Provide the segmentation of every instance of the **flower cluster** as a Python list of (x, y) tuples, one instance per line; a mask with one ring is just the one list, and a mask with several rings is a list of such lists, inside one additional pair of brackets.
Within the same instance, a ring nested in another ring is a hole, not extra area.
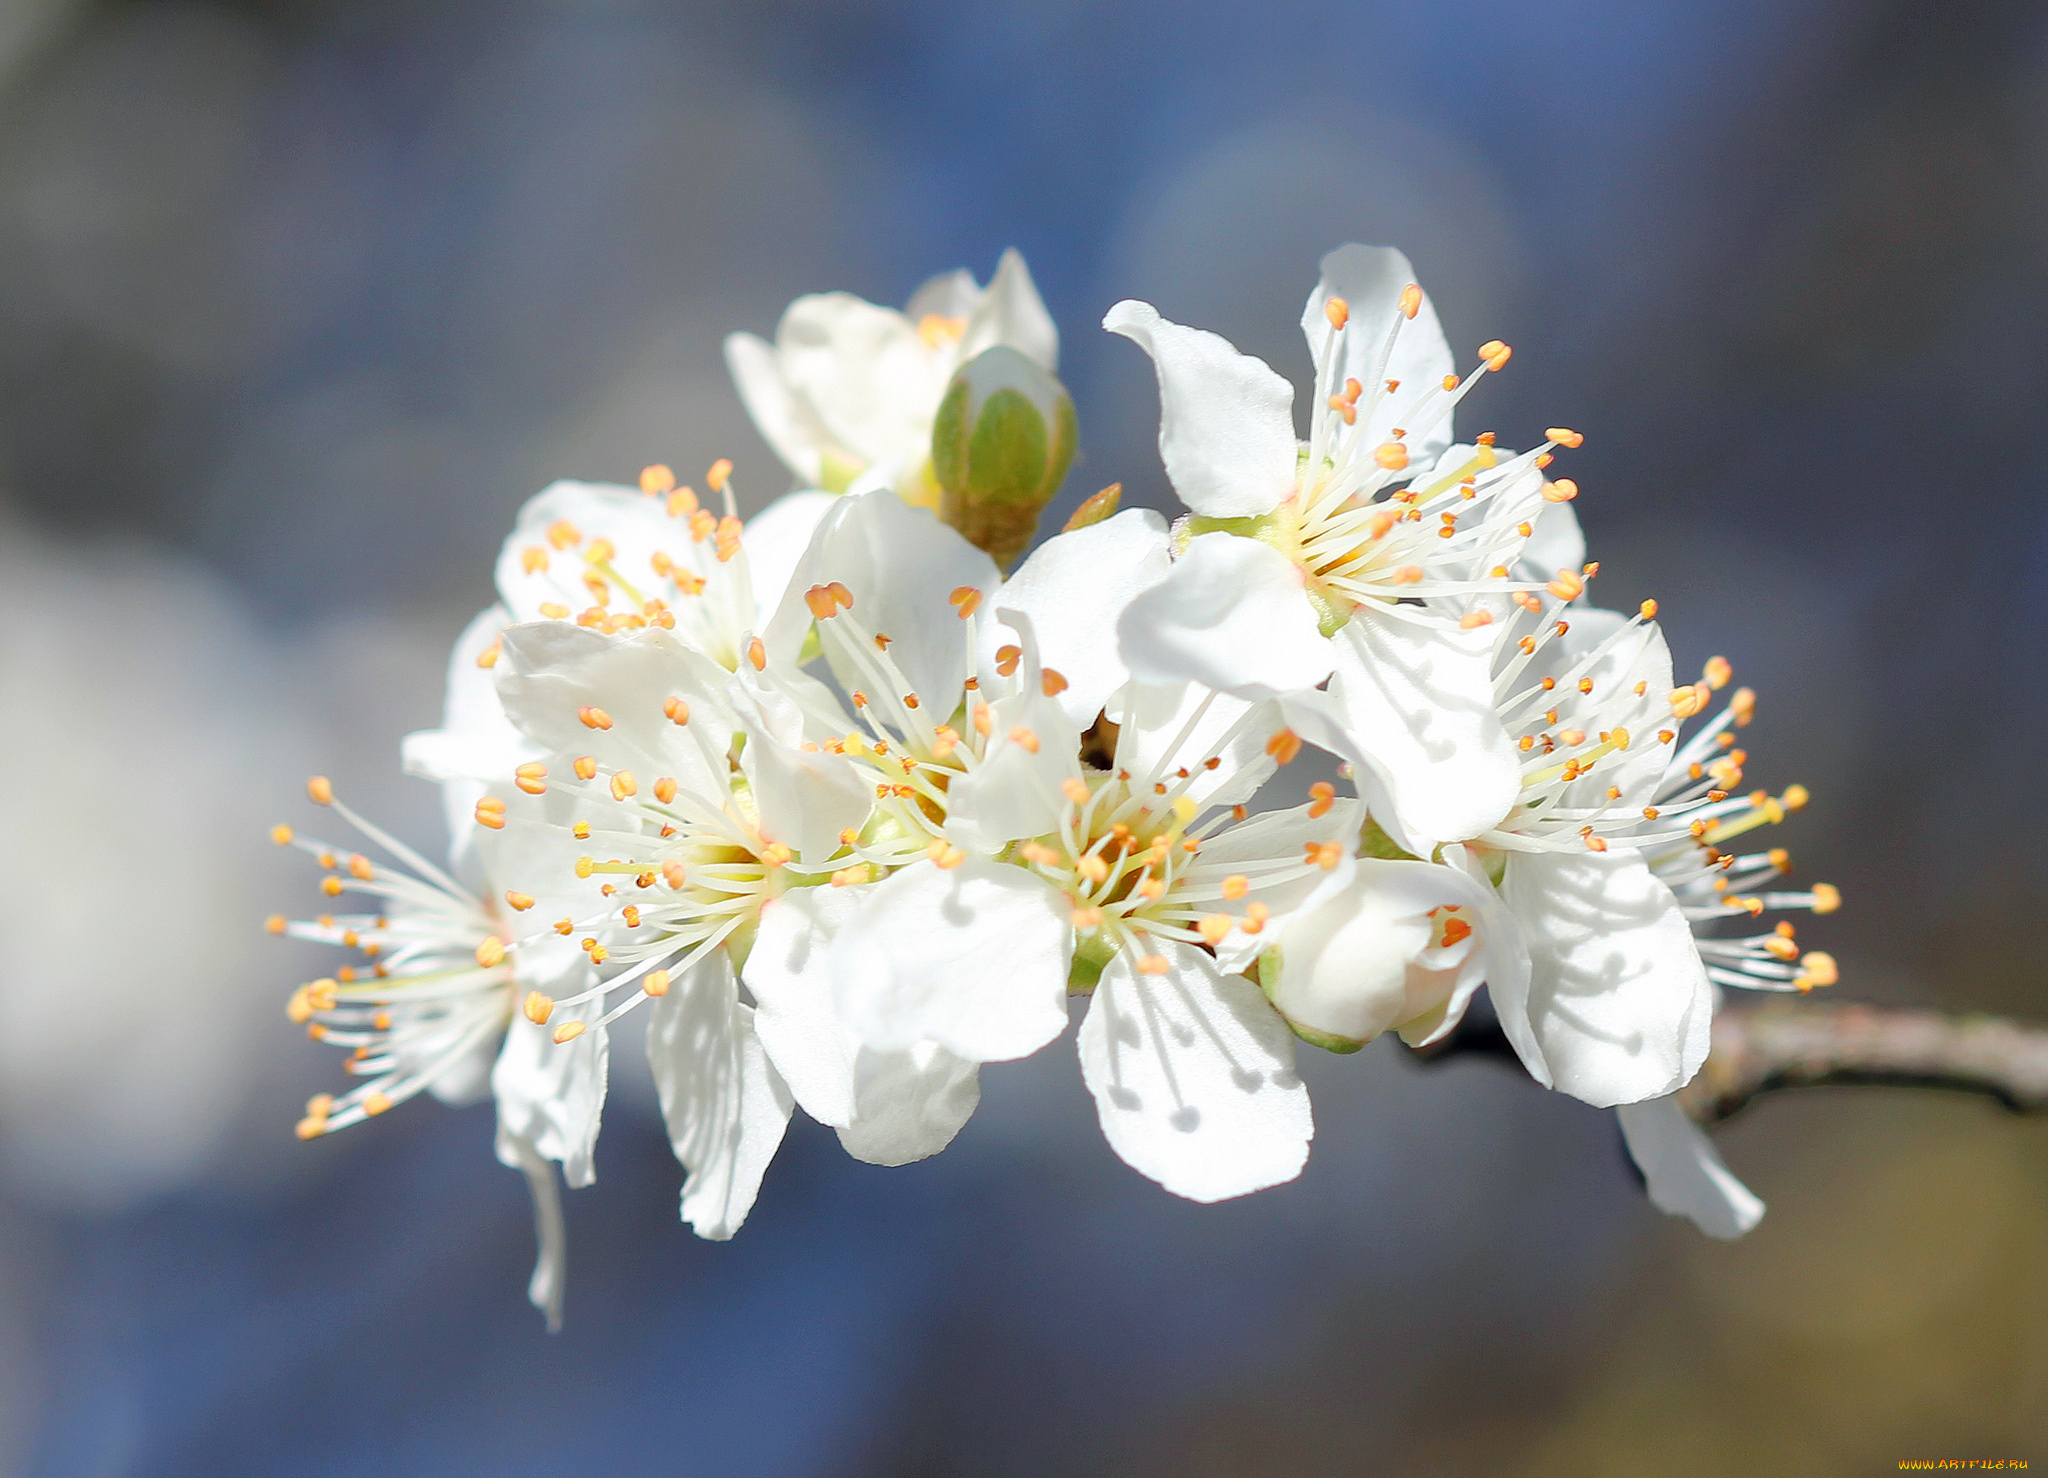
[[(312, 1100), (299, 1131), (308, 1138), (380, 1113), (414, 1093), (496, 1096), (499, 1156), (533, 1181), (543, 1249), (531, 1296), (558, 1316), (563, 1246), (553, 1165), (572, 1186), (592, 1179), (612, 1026), (636, 1010), (683, 1183), (681, 1216), (706, 1238), (736, 1232), (798, 1106), (864, 1161), (901, 1165), (944, 1149), (976, 1107), (980, 1066), (1034, 1054), (1065, 1032), (1076, 995), (1081, 1071), (1114, 1152), (1174, 1194), (1214, 1202), (1292, 1179), (1305, 1164), (1314, 1127), (1296, 1043), (1349, 1053), (1389, 1030), (1422, 1047), (1457, 1029), (1483, 984), (1505, 1037), (1538, 1083), (1618, 1111), (1656, 1204), (1731, 1237), (1762, 1213), (1671, 1099), (1702, 1065), (1718, 988), (1801, 990), (1833, 981), (1833, 962), (1794, 944), (1791, 923), (1731, 935), (1723, 921), (1836, 906), (1834, 890), (1773, 891), (1785, 853), (1735, 854), (1727, 844), (1804, 803), (1804, 790), (1744, 793), (1738, 734), (1755, 705), (1717, 657), (1695, 683), (1677, 683), (1654, 610), (1603, 611), (1556, 455), (1582, 439), (1561, 427), (1524, 452), (1452, 432), (1458, 406), (1511, 352), (1490, 341), (1463, 374), (1400, 253), (1351, 245), (1329, 255), (1301, 319), (1315, 380), (1302, 443), (1287, 380), (1220, 338), (1125, 301), (1103, 321), (1149, 353), (1160, 383), (1160, 454), (1187, 514), (1173, 524), (1104, 490), (1008, 575), (988, 551), (983, 488), (1033, 519), (1064, 471), (1053, 325), (1014, 253), (985, 290), (961, 273), (927, 286), (903, 315), (839, 294), (798, 300), (772, 345), (736, 334), (727, 351), (749, 410), (805, 488), (740, 521), (728, 462), (710, 468), (707, 504), (658, 466), (635, 489), (559, 483), (528, 503), (497, 560), (498, 599), (456, 643), (442, 728), (407, 740), (407, 768), (441, 784), (455, 843), (444, 869), (312, 790), (384, 856), (277, 832), (327, 868), (322, 888), (375, 906), (271, 927), (353, 950), (353, 964), (294, 993), (292, 1017), (350, 1054), (351, 1091)], [(1312, 747), (1334, 758), (1301, 804), (1267, 804), (1268, 780)]]

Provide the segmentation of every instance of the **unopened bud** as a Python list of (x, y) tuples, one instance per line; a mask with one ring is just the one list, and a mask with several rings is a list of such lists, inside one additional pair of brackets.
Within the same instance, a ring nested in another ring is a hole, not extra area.
[(1076, 448), (1077, 426), (1071, 398), (1055, 376), (1016, 349), (998, 345), (976, 356), (955, 373), (935, 418), (931, 446), (932, 471), (941, 488), (940, 517), (1007, 569), (1030, 543), (1039, 515), (1063, 482)]

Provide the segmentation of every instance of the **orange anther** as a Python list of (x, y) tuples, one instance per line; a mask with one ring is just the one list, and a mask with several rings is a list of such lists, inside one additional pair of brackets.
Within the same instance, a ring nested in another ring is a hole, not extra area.
[(765, 647), (761, 639), (757, 636), (750, 640), (747, 651), (747, 659), (757, 672), (765, 669), (766, 661)]
[(1547, 502), (1560, 503), (1572, 501), (1578, 495), (1578, 485), (1572, 480), (1565, 477), (1556, 480), (1543, 483), (1540, 494)]
[(1575, 449), (1581, 446), (1584, 440), (1583, 435), (1567, 428), (1553, 427), (1545, 431), (1546, 440), (1564, 447)]
[(1007, 644), (1000, 647), (996, 655), (996, 664), (998, 673), (1006, 677), (1014, 675), (1023, 655), (1021, 647), (1014, 644)]
[(1708, 659), (1703, 669), (1702, 679), (1709, 688), (1717, 691), (1725, 687), (1732, 677), (1732, 667), (1725, 657), (1717, 655)]
[(496, 935), (487, 935), (476, 947), (474, 954), (477, 964), (484, 968), (492, 968), (502, 963), (506, 954), (506, 947), (504, 941)]
[(711, 465), (707, 471), (705, 479), (708, 487), (714, 492), (722, 492), (734, 467), (730, 459), (720, 458)]
[(610, 791), (616, 801), (623, 801), (637, 794), (637, 781), (629, 770), (621, 770), (614, 773), (610, 782)]
[(1460, 620), (1460, 629), (1469, 630), (1477, 629), (1491, 624), (1493, 620), (1491, 613), (1481, 608), (1467, 613)]
[(566, 520), (558, 520), (547, 529), (546, 536), (551, 544), (558, 550), (564, 550), (582, 541), (582, 536), (579, 530), (571, 523)]
[(581, 722), (588, 728), (595, 730), (609, 730), (612, 726), (612, 719), (604, 709), (588, 705), (579, 707), (578, 716)]
[(1324, 310), (1326, 318), (1333, 330), (1342, 330), (1348, 322), (1349, 308), (1346, 300), (1338, 296), (1332, 296), (1326, 301)]
[(666, 994), (670, 986), (671, 980), (670, 970), (663, 968), (650, 971), (643, 981), (643, 990), (646, 995), (657, 998)]
[(1381, 468), (1391, 471), (1399, 471), (1405, 469), (1409, 462), (1408, 447), (1397, 441), (1389, 441), (1380, 445), (1374, 452), (1374, 459)]
[(1024, 749), (1027, 753), (1036, 754), (1040, 749), (1040, 741), (1035, 732), (1027, 726), (1017, 724), (1009, 732), (1008, 737), (1011, 742)]
[(1546, 584), (1546, 588), (1553, 597), (1561, 601), (1571, 601), (1584, 591), (1584, 580), (1577, 574), (1569, 570), (1559, 570), (1555, 578)]
[(309, 798), (313, 803), (324, 806), (333, 804), (333, 793), (331, 783), (326, 776), (317, 775), (310, 778), (307, 783), (307, 791)]
[(1335, 789), (1329, 782), (1319, 781), (1311, 785), (1310, 790), (1311, 802), (1308, 809), (1309, 819), (1319, 819), (1333, 807), (1335, 798)]
[(1283, 727), (1270, 736), (1265, 746), (1265, 752), (1281, 764), (1291, 763), (1300, 753), (1303, 742), (1292, 729)]
[(553, 1041), (558, 1045), (566, 1044), (582, 1034), (586, 1028), (586, 1023), (582, 1021), (568, 1021), (558, 1025), (553, 1032)]
[(1413, 320), (1417, 315), (1423, 299), (1422, 291), (1418, 284), (1410, 283), (1403, 288), (1398, 300), (1398, 309), (1406, 319)]
[(1478, 353), (1488, 370), (1497, 371), (1507, 363), (1512, 354), (1512, 348), (1500, 340), (1490, 340), (1480, 346)]
[(664, 879), (672, 890), (681, 891), (686, 883), (686, 869), (680, 861), (671, 860), (664, 863), (661, 870)]

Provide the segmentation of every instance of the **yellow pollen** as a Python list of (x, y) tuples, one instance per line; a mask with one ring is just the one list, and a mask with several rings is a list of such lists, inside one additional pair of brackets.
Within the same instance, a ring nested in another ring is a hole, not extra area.
[(331, 784), (328, 777), (317, 775), (310, 778), (307, 783), (307, 791), (309, 798), (313, 803), (324, 806), (333, 804), (333, 793)]
[(1802, 991), (1834, 985), (1839, 978), (1837, 964), (1832, 955), (1819, 951), (1811, 951), (1800, 960), (1800, 972), (1793, 981)]
[(1780, 798), (1782, 804), (1787, 811), (1794, 811), (1801, 809), (1808, 803), (1810, 796), (1807, 788), (1802, 785), (1794, 784), (1786, 789)]
[(671, 976), (669, 970), (663, 968), (650, 971), (643, 981), (643, 991), (648, 996), (657, 998), (666, 994), (670, 986)]
[(628, 928), (639, 928), (641, 921), (641, 914), (637, 905), (626, 905), (622, 910), (622, 918)]
[[(322, 880), (321, 887), (323, 893), (330, 897), (339, 896), (345, 887), (338, 876), (328, 876)], [(490, 824), (500, 828), (503, 824), (503, 819), (499, 819)]]
[(1542, 484), (1541, 495), (1546, 501), (1554, 503), (1563, 503), (1572, 501), (1578, 494), (1578, 488), (1574, 480), (1561, 478), (1554, 481), (1547, 481)]
[(271, 828), (270, 837), (275, 844), (281, 846), (288, 845), (294, 838), (293, 829), (288, 825), (280, 823)]
[(1413, 320), (1419, 311), (1422, 301), (1422, 291), (1418, 284), (1410, 283), (1403, 288), (1398, 301), (1398, 309), (1406, 319)]
[(1499, 340), (1490, 340), (1480, 346), (1478, 353), (1489, 371), (1498, 371), (1507, 363), (1513, 353), (1510, 346)]
[(566, 1044), (582, 1034), (586, 1028), (586, 1023), (581, 1021), (567, 1021), (557, 1026), (552, 1033), (553, 1041), (558, 1045)]
[(1409, 462), (1409, 452), (1407, 446), (1395, 441), (1389, 441), (1376, 448), (1374, 455), (1375, 462), (1382, 468), (1389, 471), (1400, 471), (1405, 469)]
[(1164, 894), (1166, 886), (1164, 880), (1155, 876), (1147, 875), (1139, 885), (1136, 891), (1146, 902), (1157, 902)]
[(630, 771), (622, 770), (614, 774), (610, 782), (610, 790), (615, 800), (623, 801), (637, 794), (638, 787), (635, 778)]
[(566, 619), (570, 614), (569, 608), (565, 605), (558, 602), (543, 602), (538, 606), (539, 615), (549, 619)]
[(496, 935), (487, 935), (477, 946), (474, 953), (477, 964), (484, 968), (492, 968), (502, 963), (505, 959), (506, 949), (504, 941)]
[(289, 923), (283, 914), (272, 914), (266, 918), (264, 926), (267, 932), (277, 935), (283, 934)]
[(579, 779), (587, 781), (595, 778), (597, 766), (594, 758), (589, 756), (582, 756), (575, 759), (572, 764), (573, 771)]
[(1332, 296), (1326, 301), (1324, 310), (1326, 318), (1333, 330), (1343, 330), (1348, 323), (1349, 311), (1347, 300), (1338, 296)]
[(535, 990), (528, 993), (524, 999), (521, 1007), (522, 1013), (527, 1019), (537, 1025), (546, 1025), (552, 1014), (555, 1003), (553, 999), (545, 993)]
[(1692, 717), (1705, 707), (1705, 698), (1699, 687), (1689, 686), (1673, 689), (1668, 696), (1668, 701), (1673, 714), (1680, 719)]
[(495, 638), (487, 648), (480, 652), (476, 659), (476, 664), (479, 668), (488, 669), (494, 667), (500, 655), (502, 638)]
[(566, 520), (559, 520), (546, 529), (546, 537), (557, 550), (564, 550), (582, 541), (582, 536), (579, 530), (571, 523)]
[(578, 879), (587, 879), (592, 876), (595, 865), (595, 858), (587, 855), (578, 858), (573, 866)]
[(1202, 917), (1196, 925), (1197, 932), (1205, 943), (1213, 947), (1221, 942), (1229, 933), (1234, 926), (1235, 921), (1227, 914), (1213, 914)]
[(601, 708), (590, 706), (583, 706), (578, 708), (578, 717), (586, 727), (595, 730), (609, 730), (612, 726), (612, 720), (606, 711)]
[(1732, 677), (1732, 667), (1725, 657), (1717, 655), (1709, 659), (1703, 668), (1703, 681), (1712, 689), (1717, 691), (1725, 687)]
[(1242, 918), (1240, 927), (1246, 934), (1257, 934), (1261, 932), (1270, 916), (1270, 909), (1262, 902), (1254, 901), (1248, 905)]
[(706, 473), (705, 481), (712, 492), (722, 492), (733, 469), (733, 464), (729, 459), (721, 458), (712, 463)]
[(1753, 720), (1756, 702), (1756, 696), (1753, 689), (1745, 687), (1737, 690), (1731, 697), (1729, 703), (1729, 711), (1736, 727), (1745, 727)]
[(1091, 883), (1099, 885), (1107, 879), (1109, 872), (1109, 863), (1098, 853), (1089, 853), (1078, 859), (1075, 865), (1075, 871)]
[(1545, 587), (1553, 597), (1561, 601), (1571, 601), (1584, 591), (1584, 583), (1579, 575), (1569, 570), (1559, 570), (1554, 578)]
[(1234, 874), (1226, 877), (1221, 884), (1221, 895), (1225, 900), (1234, 901), (1244, 898), (1249, 890), (1249, 880), (1244, 874)]
[(366, 1114), (374, 1116), (387, 1111), (392, 1105), (392, 1100), (385, 1094), (381, 1092), (372, 1092), (365, 1097), (363, 1104)]

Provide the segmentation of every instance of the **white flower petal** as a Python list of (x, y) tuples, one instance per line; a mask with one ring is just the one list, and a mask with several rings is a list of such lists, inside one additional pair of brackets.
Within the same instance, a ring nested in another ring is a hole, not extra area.
[(1238, 1196), (1295, 1178), (1305, 1163), (1314, 1127), (1307, 1092), (1294, 1070), (1292, 1034), (1255, 987), (1241, 977), (1221, 975), (1206, 954), (1175, 942), (1154, 939), (1149, 946), (1168, 962), (1164, 975), (1140, 975), (1131, 949), (1121, 950), (1104, 970), (1077, 1037), (1084, 1079), (1095, 1097), (1105, 1137), (1123, 1160), (1174, 1193), (1204, 1203)]
[[(1453, 1028), (1487, 973), (1480, 915), (1492, 891), (1456, 869), (1431, 863), (1359, 858), (1349, 862), (1335, 880), (1285, 920), (1271, 950), (1260, 956), (1260, 983), (1270, 1001), (1291, 1022), (1325, 1038), (1360, 1045), (1391, 1029), (1417, 1027), (1419, 1041)], [(1472, 932), (1454, 943), (1434, 945), (1436, 911), (1455, 907)]]
[(1695, 1074), (1708, 1050), (1712, 1004), (1709, 985), (1687, 921), (1672, 893), (1634, 852), (1509, 853), (1500, 893), (1521, 924), (1532, 962), (1526, 1000), (1494, 987), (1493, 1000), (1512, 1041), (1519, 1031), (1535, 1044), (1556, 1088), (1603, 1108), (1673, 1093)]
[[(887, 655), (908, 681), (910, 690), (934, 706), (957, 704), (964, 680), (973, 675), (974, 650), (950, 595), (964, 585), (992, 595), (1001, 581), (992, 560), (925, 509), (910, 507), (892, 493), (882, 490), (841, 498), (823, 517), (789, 584), (785, 599), (762, 636), (772, 662), (794, 664), (814, 623), (803, 596), (812, 586), (838, 582), (855, 597), (849, 613), (865, 633), (890, 637)], [(871, 689), (875, 681), (826, 642), (826, 654), (839, 681), (848, 689)]]
[(839, 1019), (828, 956), (838, 931), (859, 911), (872, 887), (794, 889), (764, 906), (759, 932), (743, 974), (758, 1003), (755, 1023), (760, 1039), (807, 1114), (838, 1129), (847, 1152), (870, 1163), (902, 1164), (937, 1153), (951, 1140), (979, 1102), (976, 1066), (929, 1041), (887, 1051), (866, 1047)]
[(919, 861), (874, 886), (872, 896), (841, 934), (832, 964), (840, 1012), (867, 1044), (881, 1049), (907, 1048), (927, 1038), (974, 1062), (1025, 1057), (1057, 1036), (1067, 1023), (1066, 986), (1072, 951), (1070, 904), (1056, 888), (1015, 866), (971, 858), (952, 870)]
[(1355, 844), (1364, 815), (1357, 800), (1339, 799), (1321, 816), (1312, 816), (1308, 805), (1261, 813), (1210, 836), (1182, 874), (1190, 889), (1218, 888), (1229, 875), (1242, 874), (1250, 881), (1241, 898), (1215, 902), (1215, 911), (1240, 918), (1253, 902), (1269, 911), (1268, 930), (1253, 935), (1236, 929), (1215, 946), (1219, 966), (1227, 972), (1241, 969), (1273, 942), (1282, 923), (1329, 884), (1333, 874), (1319, 868), (1293, 869), (1275, 875), (1270, 868), (1274, 862), (1301, 863), (1309, 847), (1334, 842), (1340, 846), (1340, 870)]
[[(737, 720), (729, 707), (727, 670), (658, 628), (614, 638), (561, 620), (510, 627), (505, 633), (497, 667), (499, 696), (509, 719), (530, 739), (553, 755), (590, 755), (606, 768), (631, 770), (645, 782), (666, 774), (702, 794), (722, 796), (730, 783), (726, 756)], [(669, 699), (680, 696), (688, 705), (687, 724), (676, 725), (665, 710)], [(585, 709), (601, 709), (610, 727), (594, 727)]]
[(846, 758), (816, 748), (802, 749), (803, 715), (795, 702), (744, 664), (732, 679), (728, 690), (750, 736), (740, 760), (750, 784), (764, 840), (789, 845), (802, 862), (815, 869), (842, 847), (841, 833), (862, 826), (874, 802), (870, 785)]
[[(519, 1013), (512, 1017), (491, 1081), (497, 1103), (500, 1139), (524, 1140), (545, 1158), (562, 1163), (565, 1181), (574, 1188), (595, 1181), (593, 1157), (608, 1083), (608, 1030), (594, 1023), (601, 1011), (595, 1001), (580, 1007), (558, 1009), (549, 1027), (538, 1026)], [(552, 1029), (572, 1019), (593, 1023), (568, 1043), (555, 1043)]]
[(524, 1139), (506, 1133), (500, 1128), (495, 1149), (500, 1162), (525, 1173), (535, 1210), (537, 1256), (528, 1291), (529, 1301), (545, 1315), (550, 1334), (561, 1328), (566, 1278), (566, 1229), (553, 1164)]
[(854, 1065), (860, 1041), (841, 1024), (832, 983), (830, 952), (837, 934), (855, 914), (872, 888), (858, 886), (796, 888), (763, 905), (758, 933), (742, 974), (757, 1003), (755, 1028), (770, 1057), (806, 1113), (824, 1124), (847, 1125), (854, 1116)]
[(1327, 690), (1285, 700), (1282, 710), (1303, 736), (1351, 761), (1368, 808), (1405, 851), (1427, 858), (1439, 843), (1476, 837), (1498, 823), (1516, 803), (1522, 783), (1516, 752), (1496, 713), (1491, 672), (1494, 641), (1485, 628), (1467, 631), (1361, 611), (1335, 637), (1336, 665)]
[(1293, 388), (1261, 360), (1241, 353), (1219, 335), (1165, 321), (1151, 305), (1127, 299), (1113, 306), (1103, 320), (1103, 328), (1133, 340), (1152, 357), (1159, 381), (1161, 404), (1159, 444), (1166, 472), (1182, 502), (1197, 513), (1214, 517), (1241, 517), (1267, 513), (1294, 491), (1298, 446), (1292, 419)]
[(474, 618), (459, 636), (449, 659), (442, 726), (406, 735), (402, 745), (402, 764), (408, 774), (439, 782), (452, 858), (459, 868), (470, 846), (475, 802), (483, 796), (488, 781), (506, 779), (518, 765), (537, 758), (540, 752), (505, 716), (496, 691), (494, 669), (479, 665), (479, 658), (495, 644), (510, 618), (502, 606), (494, 604)]
[[(1353, 244), (1338, 248), (1322, 258), (1320, 279), (1303, 312), (1302, 325), (1312, 363), (1320, 364), (1331, 334), (1325, 306), (1331, 296), (1342, 296), (1349, 306), (1350, 324), (1336, 337), (1337, 360), (1331, 384), (1340, 389), (1346, 378), (1356, 378), (1371, 391), (1388, 378), (1400, 382), (1401, 392), (1385, 398), (1372, 416), (1347, 432), (1373, 446), (1387, 441), (1417, 392), (1454, 372), (1454, 361), (1432, 303), (1425, 293), (1414, 320), (1401, 320), (1398, 305), (1404, 289), (1417, 281), (1408, 259), (1396, 249)], [(1433, 429), (1410, 428), (1408, 444), (1414, 465), (1429, 465), (1452, 440), (1450, 416)], [(1379, 366), (1389, 331), (1398, 320), (1401, 327), (1383, 371)]]
[(783, 495), (746, 521), (743, 530), (743, 548), (750, 570), (752, 591), (756, 602), (755, 629), (763, 629), (780, 605), (795, 570), (818, 525), (837, 500), (834, 494), (807, 489)]
[(1046, 369), (1056, 373), (1058, 358), (1058, 331), (1037, 290), (1021, 254), (1013, 248), (1005, 250), (991, 280), (968, 315), (968, 322), (958, 351), (961, 363), (998, 344), (1014, 348)]
[(827, 433), (808, 406), (798, 399), (784, 379), (773, 348), (754, 334), (740, 332), (727, 335), (724, 346), (727, 364), (743, 404), (761, 435), (801, 483), (814, 486), (823, 480), (822, 455)]
[(1195, 538), (1164, 580), (1143, 591), (1130, 602), (1116, 626), (1120, 652), (1135, 680), (1148, 683), (1195, 682), (1248, 699), (1268, 698), (1313, 687), (1330, 673), (1337, 650), (1318, 631), (1316, 615), (1305, 597), (1303, 575), (1294, 563), (1262, 542), (1215, 532)]
[(1729, 1171), (1708, 1135), (1691, 1121), (1673, 1098), (1663, 1097), (1620, 1106), (1617, 1111), (1629, 1153), (1644, 1176), (1651, 1202), (1667, 1214), (1688, 1217), (1704, 1234), (1729, 1241), (1748, 1233), (1762, 1218), (1766, 1205)]
[[(1134, 597), (1166, 577), (1170, 568), (1170, 539), (1163, 519), (1150, 509), (1128, 509), (1101, 523), (1057, 535), (1041, 544), (1001, 588), (1000, 605), (1024, 612), (1035, 625), (1043, 663), (1059, 672), (1069, 684), (1058, 700), (1077, 730), (1089, 727), (1112, 693), (1129, 679), (1115, 640), (1116, 621)], [(983, 685), (990, 685), (996, 651), (1011, 638), (999, 623), (982, 623)]]
[(729, 956), (717, 948), (673, 979), (667, 992), (650, 1003), (645, 1046), (672, 1148), (688, 1174), (681, 1195), (681, 1217), (704, 1239), (725, 1240), (736, 1232), (754, 1203), (764, 1173), (782, 1139), (792, 1107), (791, 1094), (769, 1061), (754, 1031), (754, 1011), (739, 1002)]
[(932, 1156), (947, 1146), (979, 1105), (978, 1065), (929, 1041), (907, 1048), (886, 1051), (862, 1047), (855, 1062), (856, 1113), (852, 1121), (837, 1130), (843, 1148), (856, 1159), (884, 1166), (902, 1165)]
[(1185, 794), (1199, 806), (1225, 806), (1245, 801), (1277, 770), (1277, 762), (1266, 750), (1267, 742), (1283, 723), (1278, 706), (1270, 702), (1253, 703), (1192, 683), (1155, 684), (1132, 681), (1112, 695), (1104, 707), (1109, 719), (1119, 725), (1114, 759), (1117, 767), (1129, 771), (1141, 789), (1187, 768), (1194, 777)]
[(814, 416), (825, 434), (824, 456), (837, 455), (858, 465), (883, 464), (928, 455), (930, 424), (952, 367), (952, 355), (935, 355), (919, 337), (917, 325), (901, 313), (840, 291), (802, 296), (790, 304), (778, 327), (775, 351), (778, 371), (796, 400)]

